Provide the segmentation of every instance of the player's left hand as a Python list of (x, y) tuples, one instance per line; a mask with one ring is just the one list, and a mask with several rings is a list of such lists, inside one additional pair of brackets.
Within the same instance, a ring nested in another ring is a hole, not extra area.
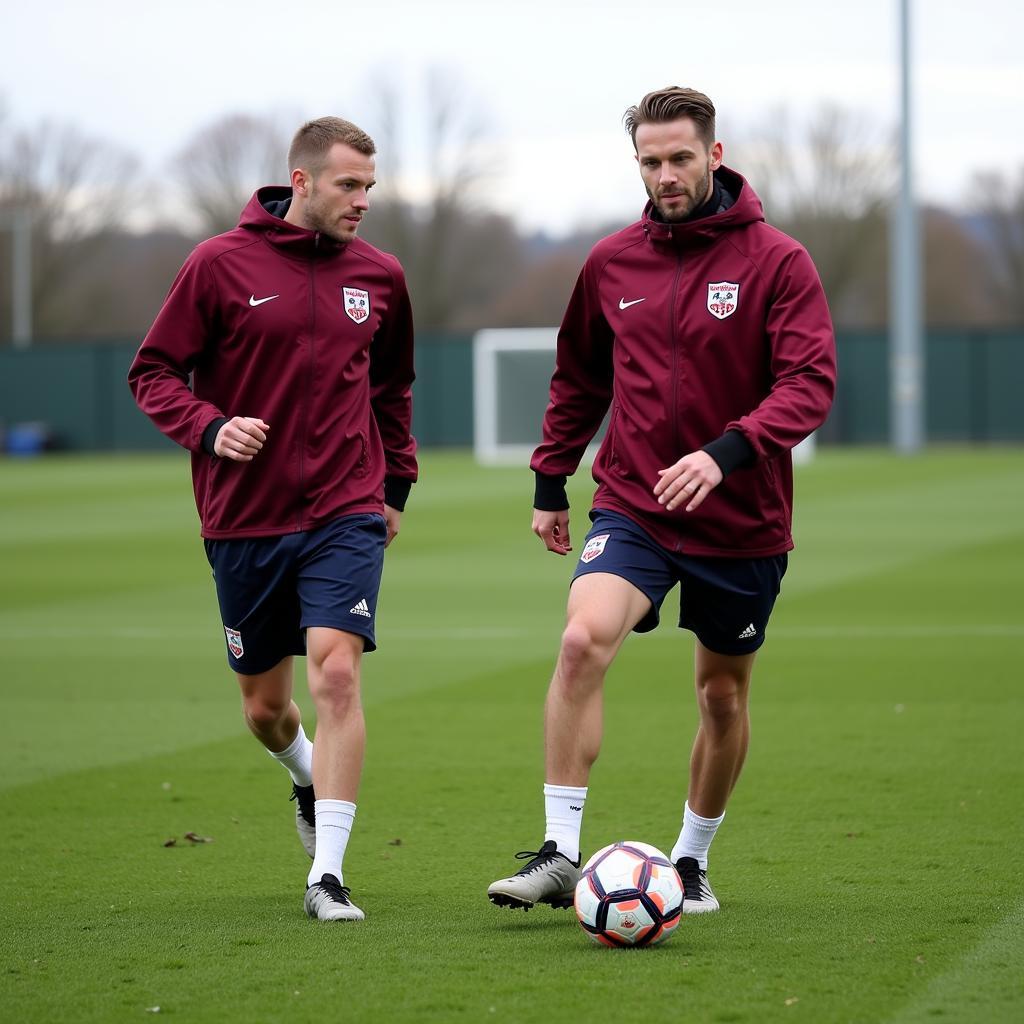
[(689, 512), (699, 507), (708, 495), (723, 479), (722, 471), (713, 458), (701, 449), (683, 457), (670, 467), (657, 471), (660, 478), (653, 491), (659, 502), (669, 512), (686, 502), (685, 510)]
[(401, 515), (401, 511), (385, 504), (384, 507), (384, 514), (387, 530), (387, 535), (385, 543), (385, 547), (389, 546), (392, 541), (398, 534), (400, 529)]

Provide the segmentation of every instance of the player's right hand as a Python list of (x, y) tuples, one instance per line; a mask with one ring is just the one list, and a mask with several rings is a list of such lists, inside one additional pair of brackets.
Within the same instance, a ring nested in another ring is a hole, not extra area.
[(217, 456), (241, 462), (249, 462), (259, 453), (267, 439), (268, 424), (258, 418), (236, 416), (227, 421), (219, 430), (214, 441), (214, 451)]
[(572, 550), (569, 532), (569, 510), (549, 511), (534, 509), (532, 526), (533, 532), (539, 536), (549, 551), (564, 556)]

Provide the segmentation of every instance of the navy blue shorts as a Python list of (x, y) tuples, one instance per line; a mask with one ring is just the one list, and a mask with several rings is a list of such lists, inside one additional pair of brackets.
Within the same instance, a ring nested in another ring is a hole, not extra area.
[(330, 627), (363, 637), (365, 652), (376, 650), (374, 627), (387, 530), (384, 517), (374, 514), (346, 516), (314, 530), (273, 537), (249, 539), (205, 540), (205, 549), (213, 571), (226, 639), (229, 665), (237, 674), (250, 675), (266, 672), (287, 656), (306, 654), (305, 631), (308, 627)]
[(597, 509), (591, 511), (591, 526), (572, 580), (589, 573), (609, 573), (626, 579), (650, 599), (652, 607), (634, 628), (636, 632), (648, 632), (658, 625), (662, 600), (677, 583), (681, 584), (679, 627), (691, 630), (708, 650), (727, 655), (751, 654), (762, 645), (768, 622), (789, 560), (786, 554), (752, 559), (679, 555), (656, 543), (642, 527), (619, 513)]

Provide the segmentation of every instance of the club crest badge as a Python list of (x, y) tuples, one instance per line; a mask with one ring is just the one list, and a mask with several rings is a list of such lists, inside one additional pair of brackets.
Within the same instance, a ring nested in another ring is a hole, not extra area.
[(724, 282), (708, 283), (707, 308), (712, 315), (721, 320), (731, 316), (738, 307), (738, 294), (740, 286), (738, 283)]
[(610, 536), (609, 534), (605, 534), (591, 537), (587, 542), (580, 556), (580, 561), (584, 563), (588, 563), (598, 557), (604, 552), (606, 544)]
[(346, 313), (356, 324), (361, 324), (368, 318), (370, 311), (370, 298), (367, 291), (353, 288), (343, 287), (343, 305)]
[(226, 627), (225, 628), (228, 648), (230, 652), (236, 659), (242, 657), (244, 651), (240, 631)]

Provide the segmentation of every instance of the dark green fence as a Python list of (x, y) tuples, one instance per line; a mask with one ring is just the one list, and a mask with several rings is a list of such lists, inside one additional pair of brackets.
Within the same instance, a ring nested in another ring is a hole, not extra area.
[[(126, 375), (137, 346), (134, 342), (44, 344), (25, 351), (0, 350), (0, 430), (27, 423), (42, 425), (59, 448), (86, 450), (143, 450), (174, 446), (138, 410), (126, 383)], [(414, 431), (422, 444), (444, 446), (472, 445), (472, 368), (470, 336), (425, 336), (418, 339), (414, 416)]]
[[(1024, 388), (1024, 329), (1003, 331), (937, 330), (928, 333), (926, 349), (926, 419), (928, 440), (938, 442), (1004, 442), (1024, 440), (1024, 418), (1021, 393)], [(878, 332), (841, 332), (837, 338), (839, 383), (832, 413), (820, 436), (825, 443), (887, 443), (889, 436), (889, 407), (888, 336)]]
[[(87, 450), (138, 450), (172, 446), (136, 408), (124, 380), (136, 346), (132, 342), (44, 344), (26, 351), (0, 349), (0, 429), (30, 422), (43, 424), (60, 447)], [(927, 338), (927, 435), (932, 441), (993, 442), (1024, 441), (1021, 391), (1024, 387), (1024, 331), (933, 331)], [(471, 446), (473, 419), (472, 336), (420, 334), (417, 344), (414, 431), (423, 446)], [(887, 443), (889, 427), (888, 363), (887, 338), (882, 332), (841, 332), (838, 338), (840, 377), (834, 410), (819, 436), (823, 443)]]

